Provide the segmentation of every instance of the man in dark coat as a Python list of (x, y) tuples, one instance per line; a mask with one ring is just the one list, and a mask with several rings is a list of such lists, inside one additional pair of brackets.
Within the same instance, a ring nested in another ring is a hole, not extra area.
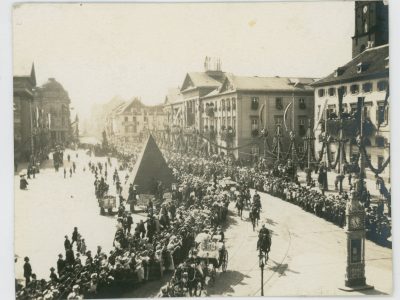
[(141, 232), (141, 237), (144, 238), (146, 233), (145, 225), (144, 224), (143, 220), (140, 220), (139, 227), (138, 225), (139, 229), (140, 234)]
[(133, 223), (133, 219), (131, 214), (128, 214), (126, 224), (128, 233), (132, 232), (131, 231), (131, 228)]
[(55, 273), (55, 269), (56, 268), (52, 267), (50, 269), (51, 274), (50, 272), (50, 276), (49, 276), (52, 282), (58, 282), (58, 277)]
[(70, 240), (69, 240), (67, 235), (65, 235), (65, 239), (64, 244), (65, 250), (69, 250), (67, 249), (71, 248), (71, 244)]
[(63, 258), (62, 254), (59, 254), (58, 257), (59, 257), (57, 261), (57, 272), (60, 277), (63, 273), (65, 269), (66, 265), (66, 263), (64, 259)]
[(75, 260), (74, 252), (73, 251), (71, 246), (70, 248), (66, 250), (66, 261), (69, 266), (74, 266)]
[(78, 241), (78, 231), (77, 227), (74, 227), (74, 229), (72, 235), (72, 239), (71, 248), (73, 244)]
[(25, 257), (24, 260), (25, 262), (23, 267), (24, 271), (25, 283), (25, 287), (27, 287), (31, 280), (32, 270), (31, 266), (29, 262), (29, 258), (27, 257)]

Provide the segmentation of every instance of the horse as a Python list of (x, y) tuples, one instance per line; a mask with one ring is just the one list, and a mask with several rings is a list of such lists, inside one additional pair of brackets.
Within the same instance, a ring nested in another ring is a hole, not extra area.
[(241, 197), (237, 200), (236, 205), (237, 210), (238, 208), (238, 216), (240, 216), (242, 220), (242, 216), (244, 205), (244, 201), (243, 197)]
[(202, 291), (204, 287), (205, 278), (203, 273), (204, 272), (200, 271), (200, 268), (193, 264), (188, 269), (188, 288), (190, 297), (194, 296), (193, 295), (193, 290), (195, 296), (200, 296)]
[(261, 255), (261, 253), (264, 253), (268, 258), (268, 253), (270, 252), (270, 248), (272, 244), (270, 235), (265, 233), (263, 233), (259, 238), (257, 244), (257, 250), (259, 250)]

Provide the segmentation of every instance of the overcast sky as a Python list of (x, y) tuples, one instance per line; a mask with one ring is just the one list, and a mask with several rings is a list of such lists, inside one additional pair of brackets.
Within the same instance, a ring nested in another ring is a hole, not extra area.
[(24, 4), (14, 9), (13, 19), (14, 27), (14, 70), (25, 68), (34, 61), (38, 85), (43, 84), (50, 77), (55, 77), (69, 93), (73, 106), (82, 119), (88, 116), (93, 103), (109, 101), (115, 94), (127, 98), (139, 95), (146, 104), (156, 104), (164, 101), (167, 88), (180, 86), (187, 71), (203, 71), (204, 56), (220, 57), (222, 64), (222, 70), (240, 75), (322, 77), (351, 59), (351, 37), (354, 32), (354, 2), (320, 2), (307, 3), (182, 4)]

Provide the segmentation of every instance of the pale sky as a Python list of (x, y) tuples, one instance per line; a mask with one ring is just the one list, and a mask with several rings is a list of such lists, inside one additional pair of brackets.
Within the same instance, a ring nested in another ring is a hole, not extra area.
[(43, 84), (50, 77), (55, 77), (69, 93), (73, 106), (82, 119), (89, 116), (93, 103), (109, 101), (115, 94), (127, 98), (138, 96), (147, 104), (163, 103), (168, 88), (180, 86), (186, 73), (190, 71), (203, 71), (204, 56), (220, 57), (223, 71), (239, 75), (320, 77), (325, 76), (351, 59), (351, 37), (354, 32), (354, 2), (322, 2), (220, 4), (24, 4), (14, 9), (13, 18), (14, 30), (13, 41), (14, 69), (27, 68), (34, 60), (38, 85)]

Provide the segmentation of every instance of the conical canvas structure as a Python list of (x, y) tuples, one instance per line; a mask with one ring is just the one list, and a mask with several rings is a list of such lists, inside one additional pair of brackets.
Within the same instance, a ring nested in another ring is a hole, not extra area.
[(152, 135), (150, 135), (145, 146), (136, 163), (133, 172), (134, 179), (133, 184), (138, 186), (136, 188), (139, 194), (154, 194), (158, 181), (162, 182), (164, 188), (170, 188), (172, 183), (176, 182), (173, 175), (172, 170), (168, 166), (165, 160)]

